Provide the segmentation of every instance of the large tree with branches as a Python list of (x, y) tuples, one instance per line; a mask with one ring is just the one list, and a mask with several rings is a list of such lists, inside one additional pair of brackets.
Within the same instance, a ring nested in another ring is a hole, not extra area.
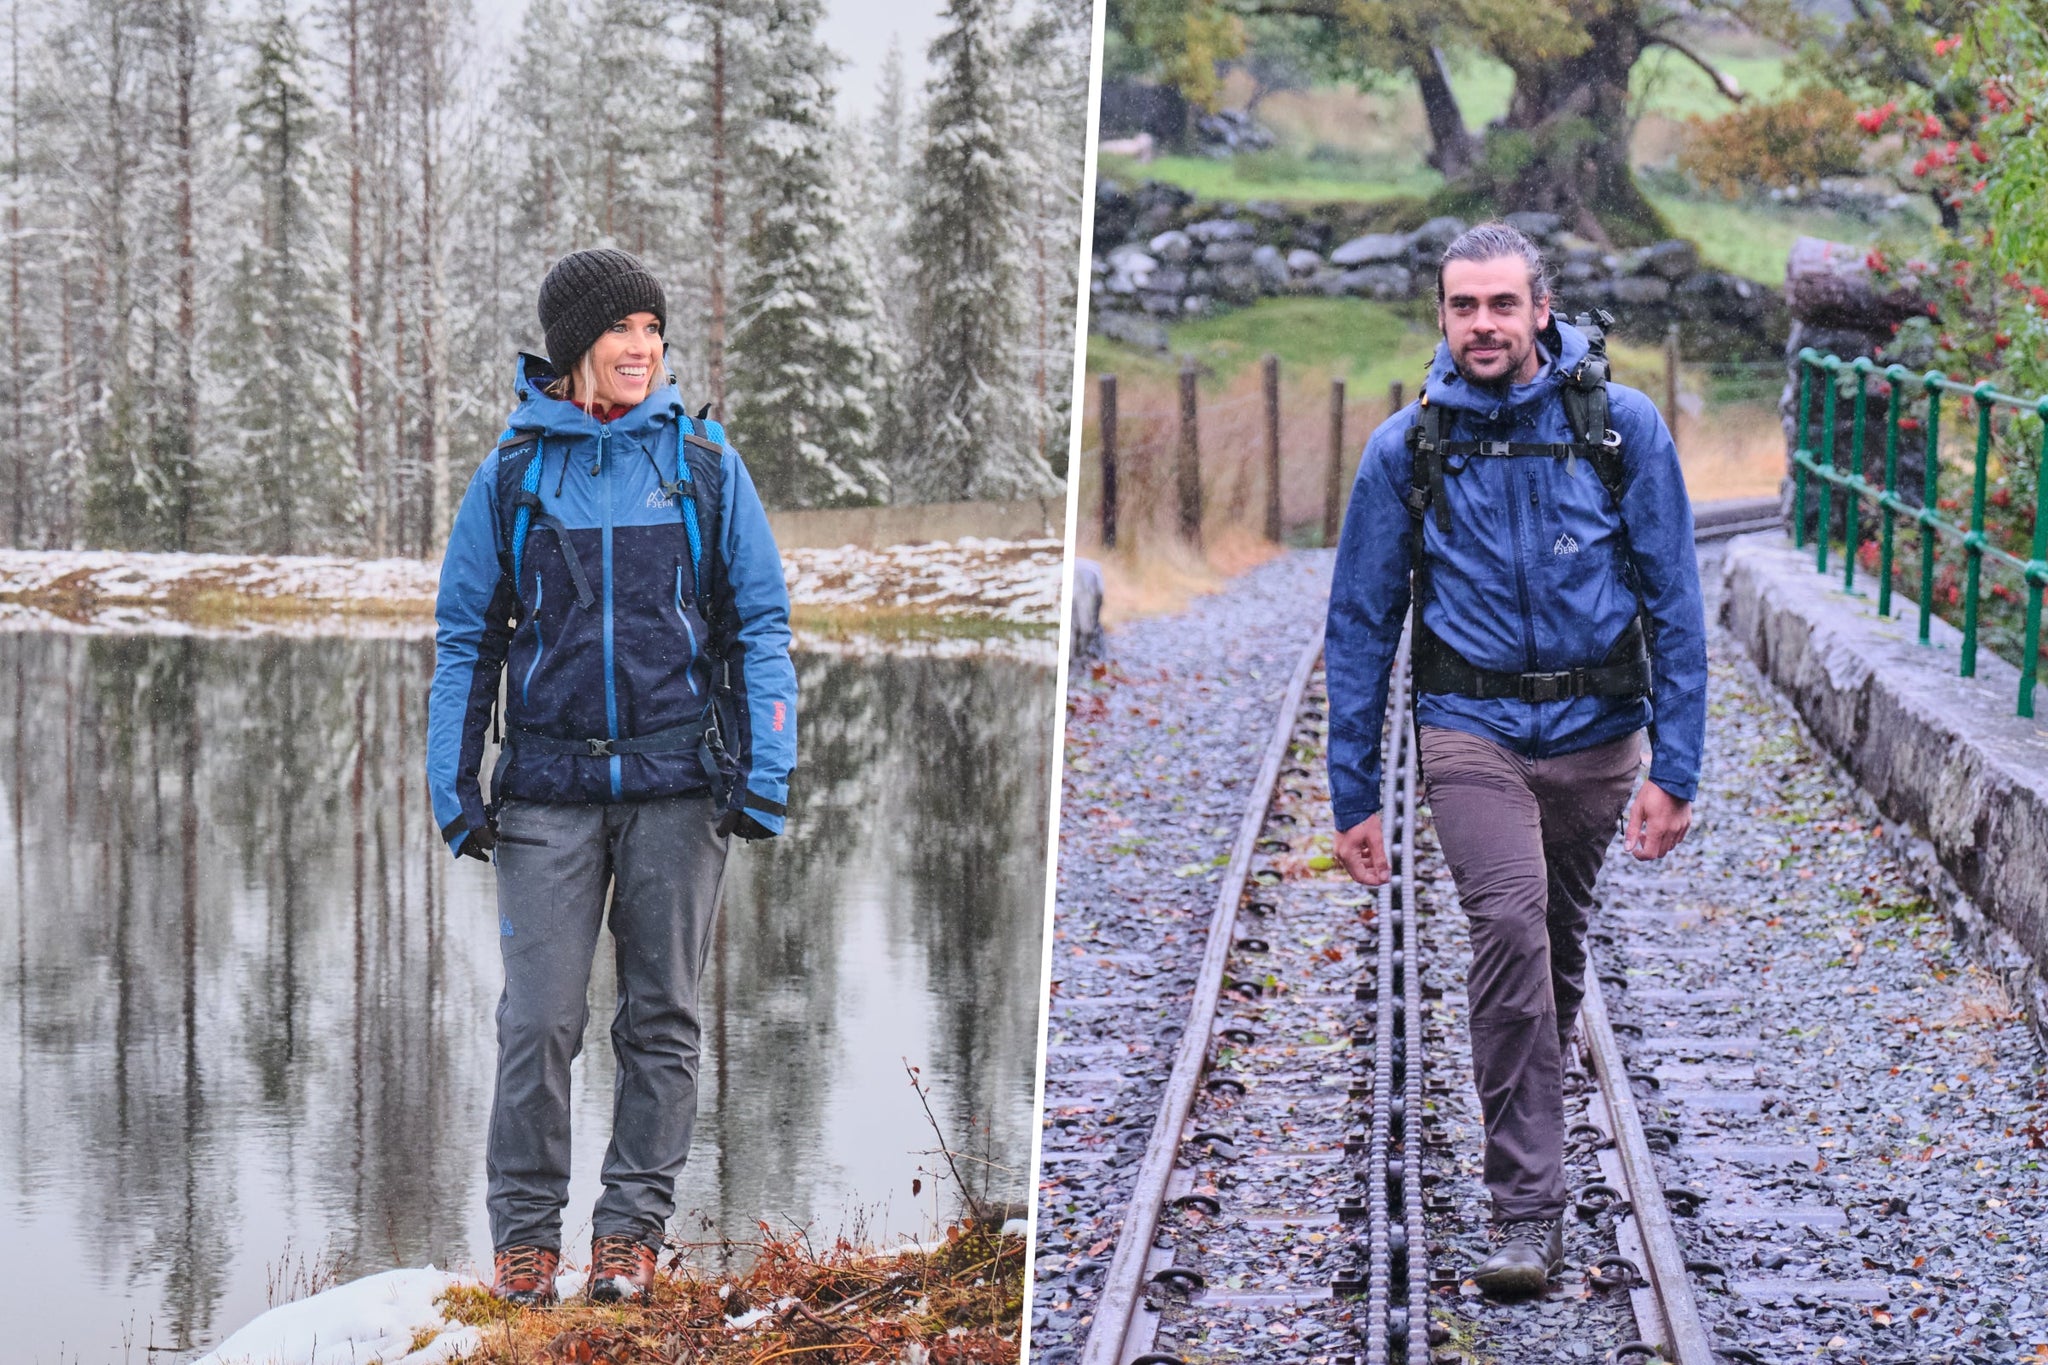
[[(1413, 78), (1427, 119), (1429, 163), (1447, 177), (1446, 202), (1556, 212), (1589, 239), (1626, 244), (1669, 234), (1635, 182), (1629, 161), (1631, 72), (1642, 56), (1662, 46), (1700, 67), (1725, 97), (1740, 102), (1744, 92), (1684, 37), (1684, 22), (1703, 11), (1654, 0), (1298, 0), (1112, 0), (1108, 15), (1122, 38), (1154, 57), (1163, 76), (1198, 101), (1214, 100), (1214, 64), (1241, 55), (1252, 26), (1301, 26), (1312, 30), (1327, 64), (1368, 76)], [(1479, 136), (1469, 127), (1449, 79), (1449, 57), (1463, 51), (1492, 56), (1513, 72), (1513, 92), (1506, 116)], [(1712, 8), (1756, 31), (1789, 38), (1799, 21), (1785, 0), (1726, 0)]]

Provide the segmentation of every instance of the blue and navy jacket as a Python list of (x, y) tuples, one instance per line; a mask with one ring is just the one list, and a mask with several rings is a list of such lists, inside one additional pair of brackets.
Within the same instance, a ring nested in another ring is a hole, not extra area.
[[(493, 779), (493, 802), (508, 798), (557, 803), (622, 802), (711, 790), (697, 746), (661, 752), (596, 755), (520, 746), (521, 731), (568, 741), (633, 739), (703, 720), (723, 679), (730, 688), (720, 729), (738, 768), (729, 803), (778, 834), (795, 754), (796, 680), (789, 654), (788, 595), (767, 517), (743, 462), (715, 424), (692, 422), (671, 382), (608, 424), (541, 390), (552, 377), (543, 359), (521, 355), (507, 439), (478, 468), (457, 511), (442, 565), (437, 602), (436, 667), (429, 700), (427, 774), (434, 815), (453, 851), (488, 820), (478, 774), (503, 672), (508, 746)], [(717, 473), (719, 500), (700, 517), (682, 488), (686, 436), (695, 436), (700, 470)], [(522, 486), (528, 490), (525, 537), (513, 545)]]
[[(1513, 673), (1558, 671), (1601, 664), (1642, 606), (1652, 642), (1652, 698), (1583, 697), (1534, 702), (1434, 693), (1417, 696), (1417, 721), (1489, 738), (1532, 760), (1584, 750), (1648, 726), (1654, 755), (1648, 778), (1673, 797), (1690, 801), (1696, 793), (1704, 738), (1706, 669), (1704, 621), (1688, 501), (1672, 437), (1652, 401), (1634, 389), (1609, 383), (1610, 426), (1620, 435), (1626, 479), (1618, 509), (1589, 462), (1538, 458), (1474, 458), (1443, 484), (1451, 528), (1442, 533), (1433, 513), (1422, 520), (1431, 591), (1422, 620), (1443, 642), (1480, 669)], [(1334, 571), (1325, 654), (1330, 710), (1330, 778), (1336, 827), (1349, 830), (1381, 805), (1381, 737), (1391, 668), (1410, 598), (1409, 491), (1413, 461), (1407, 438), (1419, 410), (1411, 403), (1378, 427), (1368, 441), (1353, 488)], [(1575, 440), (1561, 399), (1562, 378), (1589, 350), (1585, 334), (1559, 320), (1558, 353), (1529, 384), (1481, 388), (1460, 376), (1441, 342), (1425, 383), (1429, 402), (1446, 410), (1444, 439), (1566, 443)]]

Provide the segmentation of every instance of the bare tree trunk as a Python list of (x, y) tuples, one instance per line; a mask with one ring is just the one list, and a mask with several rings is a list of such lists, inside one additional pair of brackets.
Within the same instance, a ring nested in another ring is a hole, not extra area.
[[(1039, 231), (1032, 234), (1034, 242), (1034, 274), (1036, 341), (1034, 368), (1035, 402), (1032, 422), (1037, 452), (1041, 460), (1047, 459), (1048, 428), (1047, 415), (1048, 363), (1050, 344), (1049, 266), (1046, 246), (1047, 232)], [(1044, 203), (1045, 193), (1043, 181), (1038, 181), (1034, 193), (1035, 218), (1042, 225), (1045, 221)]]
[[(23, 373), (22, 353), (21, 240), (22, 224), (20, 208), (22, 181), (20, 54), (20, 0), (14, 0), (10, 13), (11, 189), (8, 212), (10, 312), (10, 372), (19, 380)], [(28, 504), (27, 473), (28, 459), (23, 436), (24, 405), (19, 399), (10, 405), (14, 499), (10, 523), (10, 544), (21, 548), (25, 543), (25, 520)]]
[(448, 451), (443, 377), (446, 369), (444, 329), (440, 327), (445, 274), (437, 254), (436, 213), (439, 119), (442, 67), (447, 57), (447, 36), (441, 7), (437, 4), (422, 9), (423, 40), (421, 44), (419, 162), (421, 180), (420, 251), (422, 280), (421, 353), (422, 415), (421, 448), (429, 485), (421, 544), (422, 556), (433, 556), (450, 523)]
[(198, 427), (198, 391), (196, 369), (196, 244), (194, 228), (194, 92), (197, 76), (197, 18), (194, 0), (179, 0), (175, 23), (176, 76), (176, 110), (174, 136), (176, 150), (177, 308), (175, 329), (179, 393), (175, 401), (179, 427), (173, 473), (173, 547), (179, 550), (191, 549), (196, 498), (194, 452)]
[(363, 296), (363, 131), (360, 52), (361, 32), (360, 0), (348, 0), (343, 14), (346, 34), (346, 97), (348, 105), (349, 149), (348, 334), (348, 370), (351, 401), (352, 450), (364, 517), (374, 525), (370, 539), (377, 554), (383, 553), (381, 520), (372, 509), (378, 500), (368, 461), (368, 432), (365, 405), (365, 339)]
[[(392, 449), (393, 505), (396, 513), (397, 543), (394, 548), (402, 555), (410, 549), (407, 541), (410, 519), (404, 515), (410, 483), (406, 473), (404, 454), (407, 449), (406, 388), (404, 381), (407, 371), (405, 312), (401, 302), (394, 299), (392, 308), (393, 348), (392, 387), (394, 423)], [(395, 230), (393, 280), (401, 289), (404, 283), (406, 259), (403, 222)]]
[(1450, 180), (1461, 176), (1480, 158), (1480, 144), (1468, 131), (1440, 49), (1432, 45), (1414, 61), (1413, 68), (1423, 105), (1431, 141), (1427, 162)]
[(712, 65), (711, 117), (712, 145), (710, 172), (710, 267), (707, 354), (709, 394), (713, 415), (722, 421), (725, 415), (725, 354), (727, 301), (725, 296), (726, 212), (726, 117), (727, 101), (725, 16), (722, 2), (711, 31)]

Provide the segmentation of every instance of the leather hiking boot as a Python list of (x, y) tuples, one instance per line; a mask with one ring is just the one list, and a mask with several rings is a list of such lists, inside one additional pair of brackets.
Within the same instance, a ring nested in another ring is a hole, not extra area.
[(558, 1251), (530, 1245), (520, 1245), (499, 1250), (494, 1257), (493, 1295), (500, 1299), (523, 1306), (536, 1307), (552, 1305), (558, 1300), (555, 1281), (559, 1265)]
[(1473, 1270), (1471, 1277), (1481, 1290), (1491, 1296), (1531, 1295), (1543, 1292), (1550, 1278), (1564, 1267), (1560, 1218), (1510, 1220), (1494, 1224), (1488, 1230), (1488, 1239), (1497, 1249)]
[(586, 1295), (592, 1302), (647, 1301), (651, 1296), (656, 1267), (656, 1249), (630, 1236), (613, 1234), (596, 1237), (592, 1245), (592, 1260)]

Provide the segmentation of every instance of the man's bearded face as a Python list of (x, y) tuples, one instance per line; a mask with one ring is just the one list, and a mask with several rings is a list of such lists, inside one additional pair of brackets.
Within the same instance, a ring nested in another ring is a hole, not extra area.
[(1531, 273), (1523, 260), (1515, 255), (1476, 261), (1458, 260), (1443, 267), (1443, 300), (1439, 305), (1439, 323), (1457, 369), (1468, 381), (1482, 385), (1530, 382), (1539, 369), (1534, 336), (1549, 325), (1549, 302), (1533, 303)]

